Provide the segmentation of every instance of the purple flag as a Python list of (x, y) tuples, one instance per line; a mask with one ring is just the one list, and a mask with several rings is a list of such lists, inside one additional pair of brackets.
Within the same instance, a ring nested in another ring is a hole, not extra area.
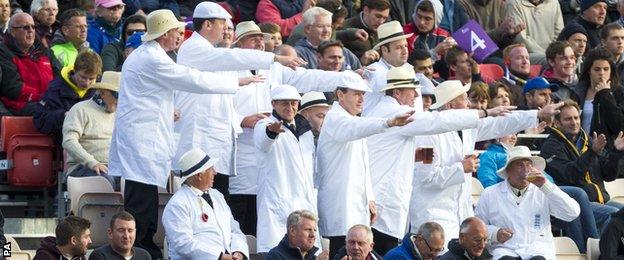
[(456, 31), (454, 32), (452, 36), (457, 43), (459, 47), (468, 53), (473, 53), (473, 57), (477, 62), (481, 63), (486, 58), (493, 53), (498, 50), (498, 46), (494, 43), (481, 26), (474, 20), (469, 20), (466, 24)]

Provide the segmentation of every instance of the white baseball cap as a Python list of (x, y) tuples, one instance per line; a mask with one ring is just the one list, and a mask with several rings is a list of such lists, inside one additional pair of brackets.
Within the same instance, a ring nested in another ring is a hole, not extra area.
[(297, 100), (297, 101), (301, 100), (301, 97), (298, 92), (296, 88), (290, 85), (280, 85), (271, 89), (271, 99), (274, 100)]
[(232, 17), (223, 7), (216, 3), (212, 2), (204, 1), (197, 5), (193, 13), (193, 18), (208, 18), (227, 19), (231, 19)]

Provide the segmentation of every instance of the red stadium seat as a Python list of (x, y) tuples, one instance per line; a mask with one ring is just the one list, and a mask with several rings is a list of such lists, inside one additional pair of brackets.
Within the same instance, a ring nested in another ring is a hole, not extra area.
[(500, 79), (504, 76), (504, 72), (502, 68), (499, 65), (495, 64), (479, 64), (479, 68), (481, 75), (481, 77), (485, 83), (489, 84), (495, 81)]
[(531, 65), (530, 70), (530, 78), (534, 78), (535, 77), (540, 76), (542, 67), (542, 65), (538, 64), (533, 64), (535, 65)]

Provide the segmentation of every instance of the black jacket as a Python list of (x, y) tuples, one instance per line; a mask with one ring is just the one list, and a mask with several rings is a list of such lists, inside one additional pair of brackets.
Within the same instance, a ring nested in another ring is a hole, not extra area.
[(609, 147), (612, 147), (614, 141), (620, 131), (624, 131), (624, 94), (621, 87), (618, 87), (611, 90), (607, 89), (602, 90), (595, 94), (593, 105), (593, 113), (591, 123), (591, 131), (600, 134), (604, 134), (607, 136)]
[[(347, 256), (347, 254), (346, 247), (344, 246), (340, 248), (337, 253), (333, 259), (334, 260), (340, 260), (343, 258), (341, 257)], [(379, 260), (383, 259), (383, 257), (373, 250), (369, 253), (372, 254), (374, 260), (375, 259)]]
[(313, 246), (313, 248), (307, 253), (305, 257), (302, 256), (300, 249), (291, 247), (289, 244), (288, 237), (289, 236), (285, 235), (278, 245), (270, 250), (267, 255), (265, 259), (286, 260), (311, 260), (316, 259), (315, 253), (318, 251), (318, 248)]
[[(591, 144), (587, 135), (582, 129), (578, 137), (583, 144), (583, 149), (579, 151), (574, 143), (570, 141), (565, 135), (558, 130), (553, 128), (551, 133), (542, 146), (540, 156), (547, 161), (546, 170), (553, 178), (558, 185), (573, 186), (582, 188), (587, 194), (591, 202), (598, 202), (602, 199), (603, 203), (609, 201), (610, 197), (604, 186), (604, 181), (613, 181), (617, 176), (617, 167), (618, 161), (624, 153), (616, 151), (604, 151), (597, 155), (591, 148)], [(589, 180), (586, 179), (588, 174)]]
[(16, 100), (20, 95), (23, 83), (20, 76), (17, 68), (12, 61), (13, 54), (4, 44), (0, 42), (0, 96), (10, 98), (8, 99)]
[(611, 215), (611, 220), (604, 229), (600, 239), (599, 245), (600, 249), (600, 260), (624, 260), (624, 208), (619, 210)]
[(567, 23), (566, 27), (570, 26), (570, 24), (577, 24), (583, 27), (587, 33), (588, 42), (587, 43), (587, 49), (589, 50), (598, 47), (601, 43), (600, 33), (602, 26), (603, 25), (598, 25), (585, 20), (579, 15), (568, 24)]
[[(67, 257), (62, 256), (60, 252), (56, 246), (56, 237), (49, 236), (42, 239), (40, 246), (37, 250), (33, 260), (70, 260), (66, 258)], [(86, 260), (85, 256), (80, 256), (70, 259), (73, 260)]]
[(467, 257), (467, 253), (465, 249), (461, 247), (461, 246), (458, 239), (452, 239), (448, 244), (448, 252), (438, 258), (440, 260), (471, 260), (490, 259), (491, 257), (487, 252), (484, 248), (484, 250), (481, 256), (475, 258), (471, 258)]

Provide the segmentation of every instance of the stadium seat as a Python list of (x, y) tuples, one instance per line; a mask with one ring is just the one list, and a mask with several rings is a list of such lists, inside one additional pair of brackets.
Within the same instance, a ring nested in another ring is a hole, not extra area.
[(501, 79), (504, 75), (504, 71), (499, 65), (495, 64), (479, 64), (479, 68), (481, 75), (482, 80), (486, 83), (489, 84), (497, 80)]
[(114, 193), (112, 185), (105, 178), (100, 176), (82, 177), (73, 177), (69, 176), (67, 180), (67, 185), (70, 201), (70, 211), (77, 215), (78, 211), (78, 205), (80, 197), (84, 194), (93, 192), (98, 193)]
[(611, 182), (605, 182), (605, 188), (609, 194), (612, 200), (620, 203), (624, 203), (624, 179), (619, 178)]
[(247, 243), (249, 250), (249, 252), (250, 260), (262, 260), (263, 258), (263, 256), (257, 252), (257, 240), (255, 236), (251, 235), (246, 235)]
[(580, 253), (577, 246), (573, 240), (568, 237), (555, 237), (554, 239), (556, 251), (556, 256), (558, 260), (585, 260), (586, 256)]
[(8, 149), (8, 143), (10, 138), (16, 134), (36, 134), (41, 135), (38, 131), (34, 126), (33, 119), (32, 117), (24, 117), (6, 116), (1, 117), (1, 125), (0, 130), (1, 134), (0, 139), (0, 147), (5, 153)]
[(533, 78), (539, 76), (540, 76), (541, 71), (542, 67), (543, 66), (539, 64), (535, 64), (530, 66), (530, 76), (528, 77)]
[(29, 252), (23, 251), (12, 251), (11, 253), (11, 257), (6, 258), (6, 259), (13, 260), (29, 260), (33, 259), (33, 257)]
[(483, 186), (477, 178), (472, 177), (472, 182), (471, 187), (472, 185), (472, 190), (471, 194), (473, 199), (473, 203), (476, 204), (479, 200), (481, 194), (484, 190), (484, 188)]
[(162, 223), (162, 214), (163, 216), (164, 209), (167, 203), (173, 195), (174, 194), (171, 194), (167, 193), (167, 191), (159, 187), (159, 192), (158, 196), (159, 198), (158, 217), (158, 221), (157, 230), (155, 234), (153, 239), (155, 243), (159, 248), (163, 248), (165, 243), (165, 234), (164, 227)]
[(587, 259), (590, 260), (598, 260), (600, 255), (600, 251), (599, 244), (600, 239), (588, 238), (587, 243)]

